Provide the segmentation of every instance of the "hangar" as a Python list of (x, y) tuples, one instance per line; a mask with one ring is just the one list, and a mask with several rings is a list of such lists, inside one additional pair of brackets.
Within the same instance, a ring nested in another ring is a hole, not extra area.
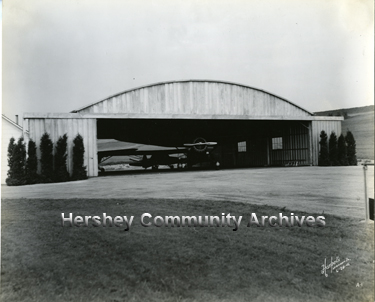
[[(319, 135), (322, 130), (340, 135), (342, 117), (317, 116), (303, 108), (283, 98), (259, 89), (240, 84), (220, 81), (202, 80), (184, 80), (158, 83), (132, 89), (117, 94), (100, 101), (68, 113), (25, 113), (24, 118), (30, 138), (39, 143), (41, 137), (46, 131), (54, 142), (66, 132), (68, 136), (68, 170), (72, 173), (72, 141), (78, 133), (83, 136), (85, 147), (85, 163), (89, 177), (98, 176), (98, 156), (97, 139), (115, 139), (128, 142), (175, 147), (188, 143), (192, 143), (198, 138), (208, 141), (214, 141), (218, 143), (214, 152), (223, 167), (282, 166), (297, 165), (317, 165), (319, 152)], [(39, 157), (41, 151), (37, 150)]]

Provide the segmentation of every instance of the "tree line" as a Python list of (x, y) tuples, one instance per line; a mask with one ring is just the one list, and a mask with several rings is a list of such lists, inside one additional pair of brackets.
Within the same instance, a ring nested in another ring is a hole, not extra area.
[(320, 136), (320, 149), (318, 163), (319, 166), (340, 166), (357, 165), (356, 150), (356, 142), (352, 133), (348, 130), (346, 136), (341, 134), (338, 139), (336, 133), (332, 131), (328, 141), (328, 137), (325, 131), (321, 131)]
[(26, 145), (22, 136), (16, 143), (13, 137), (10, 140), (8, 147), (8, 163), (9, 169), (7, 175), (6, 184), (9, 186), (14, 186), (40, 183), (63, 182), (75, 180), (87, 179), (86, 167), (84, 165), (84, 153), (85, 151), (82, 136), (78, 134), (73, 141), (73, 169), (71, 177), (67, 169), (67, 135), (60, 136), (55, 147), (55, 152), (53, 152), (54, 146), (50, 138), (48, 133), (44, 133), (41, 138), (39, 147), (41, 154), (40, 162), (41, 166), (41, 170), (38, 174), (38, 168), (37, 147), (35, 142), (30, 139), (28, 143), (27, 153), (26, 150)]

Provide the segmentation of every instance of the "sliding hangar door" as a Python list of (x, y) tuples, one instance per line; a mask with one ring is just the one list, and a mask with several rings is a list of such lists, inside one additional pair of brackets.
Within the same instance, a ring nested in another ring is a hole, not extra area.
[[(97, 176), (97, 139), (114, 139), (125, 142), (172, 147), (180, 147), (187, 143), (192, 143), (197, 139), (219, 143), (212, 153), (224, 167), (277, 166), (316, 165), (318, 160), (320, 131), (324, 130), (328, 133), (334, 130), (338, 136), (341, 132), (341, 117), (318, 117), (285, 99), (258, 89), (238, 84), (224, 82), (200, 80), (188, 80), (154, 84), (129, 90), (115, 95), (67, 114), (47, 114), (29, 113), (24, 116), (29, 125), (30, 137), (37, 142), (44, 132), (52, 133), (55, 141), (59, 135), (69, 132), (72, 138), (76, 132), (83, 136), (86, 149), (85, 160), (88, 164), (88, 176)], [(71, 150), (68, 150), (68, 161), (71, 160)]]

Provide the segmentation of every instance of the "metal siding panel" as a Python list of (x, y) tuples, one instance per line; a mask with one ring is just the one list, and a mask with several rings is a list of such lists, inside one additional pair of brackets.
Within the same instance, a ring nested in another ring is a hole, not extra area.
[(218, 114), (224, 114), (224, 106), (221, 86), (220, 84), (216, 84), (215, 86), (217, 93), (217, 110)]
[(181, 98), (181, 87), (179, 83), (174, 83), (173, 86), (174, 86), (175, 100), (175, 106), (176, 112), (178, 112), (182, 111)]
[(230, 87), (232, 86), (226, 85), (222, 85), (223, 89), (223, 102), (225, 110), (225, 114), (227, 115), (233, 112), (233, 103), (231, 98), (230, 97)]
[(189, 102), (187, 112), (190, 114), (198, 114), (199, 111), (197, 101), (198, 100), (194, 99), (193, 92), (194, 89), (193, 84), (192, 82), (189, 82), (189, 89), (187, 93), (188, 93), (188, 97), (187, 98)]
[(180, 86), (180, 90), (179, 98), (180, 96), (180, 101), (181, 109), (180, 107), (181, 112), (188, 112), (189, 94), (189, 87), (186, 86), (189, 86), (185, 83), (182, 83), (178, 86)]
[(141, 106), (141, 111), (144, 113), (155, 113), (155, 108), (157, 104), (158, 100), (157, 99), (157, 93), (156, 91), (157, 87), (150, 87), (150, 89), (148, 89), (148, 94), (146, 91), (147, 96), (146, 96), (142, 99), (140, 94), (140, 90), (135, 91), (134, 95), (136, 102), (136, 104)]
[(56, 134), (56, 138), (55, 142), (57, 142), (57, 141), (64, 133), (64, 119), (56, 119), (57, 123), (56, 127), (57, 129)]
[(132, 93), (127, 93), (129, 94), (122, 95), (116, 98), (119, 106), (118, 107), (119, 113), (135, 112), (137, 111), (133, 110), (131, 103)]
[(196, 94), (195, 98), (197, 99), (199, 106), (198, 105), (199, 110), (198, 113), (208, 114), (209, 112), (209, 107), (207, 106), (206, 99), (206, 88), (205, 83), (196, 83)]
[(235, 114), (240, 114), (240, 108), (242, 108), (239, 103), (238, 94), (239, 87), (237, 86), (232, 86), (231, 89), (231, 98), (233, 99), (235, 107)]
[(221, 92), (217, 89), (217, 85), (212, 85), (212, 93), (214, 105), (214, 110), (215, 114), (219, 114), (220, 112), (221, 107), (220, 100), (220, 96), (219, 92)]
[(112, 98), (111, 103), (111, 110), (113, 113), (117, 113), (118, 111), (117, 102), (117, 98)]
[(176, 101), (175, 93), (174, 84), (169, 84), (168, 86), (169, 90), (168, 97), (169, 95), (170, 109), (169, 113), (172, 113), (176, 111), (176, 105), (177, 99)]
[(35, 136), (36, 132), (35, 127), (35, 121), (37, 121), (33, 119), (29, 119), (29, 128), (30, 138), (37, 144), (39, 143), (37, 142), (36, 141)]
[(340, 136), (341, 132), (341, 121), (312, 121), (312, 126), (313, 154), (313, 165), (318, 165), (319, 150), (320, 132), (323, 130), (327, 133), (328, 139), (332, 131), (335, 131), (336, 135)]
[(53, 143), (55, 138), (56, 135), (55, 130), (56, 132), (55, 121), (52, 119), (45, 119), (45, 127), (46, 131), (49, 135)]
[(254, 92), (249, 90), (245, 90), (243, 87), (239, 87), (239, 93), (238, 97), (240, 101), (240, 114), (249, 115), (253, 114), (252, 113), (250, 110), (250, 109), (252, 106), (254, 96)]
[(206, 83), (207, 99), (206, 97), (207, 101), (207, 104), (208, 112), (214, 112), (214, 106), (215, 108), (214, 101), (212, 95), (212, 86), (208, 83)]
[(245, 90), (243, 87), (240, 87), (240, 92), (239, 97), (242, 101), (242, 113), (246, 115), (250, 115), (251, 114), (250, 110), (251, 104), (253, 101), (254, 96), (252, 91)]
[(205, 109), (205, 113), (210, 112), (210, 108), (208, 94), (208, 84), (206, 81), (204, 84), (204, 98), (203, 96), (204, 103), (206, 107)]
[[(150, 89), (148, 89), (148, 94), (141, 102), (140, 92), (139, 90), (135, 91), (134, 95), (136, 100), (136, 103), (141, 105), (142, 111), (144, 113), (155, 113), (155, 107), (157, 102), (157, 98), (156, 87), (150, 87)], [(142, 103), (143, 101), (143, 105)]]
[(263, 94), (265, 98), (263, 106), (263, 110), (262, 115), (266, 115), (269, 116), (271, 115), (272, 101), (272, 96), (267, 94)]
[(158, 86), (156, 86), (152, 88), (154, 89), (149, 89), (144, 93), (148, 96), (143, 99), (141, 97), (140, 90), (136, 91), (136, 95), (137, 103), (141, 104), (143, 100), (144, 105), (145, 104), (143, 108), (145, 113), (157, 113), (159, 112), (158, 108), (159, 104), (158, 95)]
[(122, 112), (130, 112), (135, 113), (139, 112), (140, 113), (144, 112), (144, 109), (140, 107), (144, 105), (143, 104), (137, 103), (136, 98), (136, 93), (137, 92), (133, 91), (131, 93), (121, 96), (122, 110)]
[(194, 114), (202, 114), (205, 112), (201, 110), (204, 107), (202, 103), (200, 98), (205, 95), (202, 95), (199, 90), (199, 86), (195, 83), (190, 82), (190, 99), (191, 113)]
[(109, 113), (114, 112), (113, 107), (113, 98), (111, 98), (107, 100), (107, 113)]
[(117, 97), (115, 97), (116, 108), (116, 112), (113, 113), (119, 113), (123, 112), (122, 108), (122, 104), (123, 104), (121, 100)]
[(169, 89), (169, 85), (167, 84), (165, 84), (164, 87), (165, 94), (164, 99), (164, 108), (166, 109), (164, 109), (166, 113), (170, 113), (170, 106)]
[(158, 108), (158, 112), (162, 113), (166, 112), (166, 96), (165, 85), (160, 85), (159, 87), (158, 96), (158, 100), (157, 104), (159, 104)]
[(125, 92), (92, 105), (79, 111), (83, 113), (125, 113), (166, 114), (215, 114), (236, 115), (271, 116), (279, 115), (290, 116), (308, 116), (308, 113), (294, 105), (278, 97), (260, 90), (235, 84), (205, 81), (189, 81), (185, 82), (178, 82), (158, 84), (153, 86), (145, 87)]

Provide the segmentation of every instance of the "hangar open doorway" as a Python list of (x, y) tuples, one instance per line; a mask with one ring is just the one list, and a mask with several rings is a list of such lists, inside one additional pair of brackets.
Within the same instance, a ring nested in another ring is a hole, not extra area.
[(220, 163), (221, 167), (250, 167), (273, 166), (302, 165), (311, 165), (311, 158), (309, 140), (309, 130), (310, 122), (302, 121), (246, 120), (215, 120), (193, 119), (97, 119), (97, 139), (114, 139), (119, 141), (136, 143), (140, 144), (182, 148), (185, 144), (194, 142), (198, 137), (208, 142), (216, 142), (217, 146), (211, 151), (211, 161)]

